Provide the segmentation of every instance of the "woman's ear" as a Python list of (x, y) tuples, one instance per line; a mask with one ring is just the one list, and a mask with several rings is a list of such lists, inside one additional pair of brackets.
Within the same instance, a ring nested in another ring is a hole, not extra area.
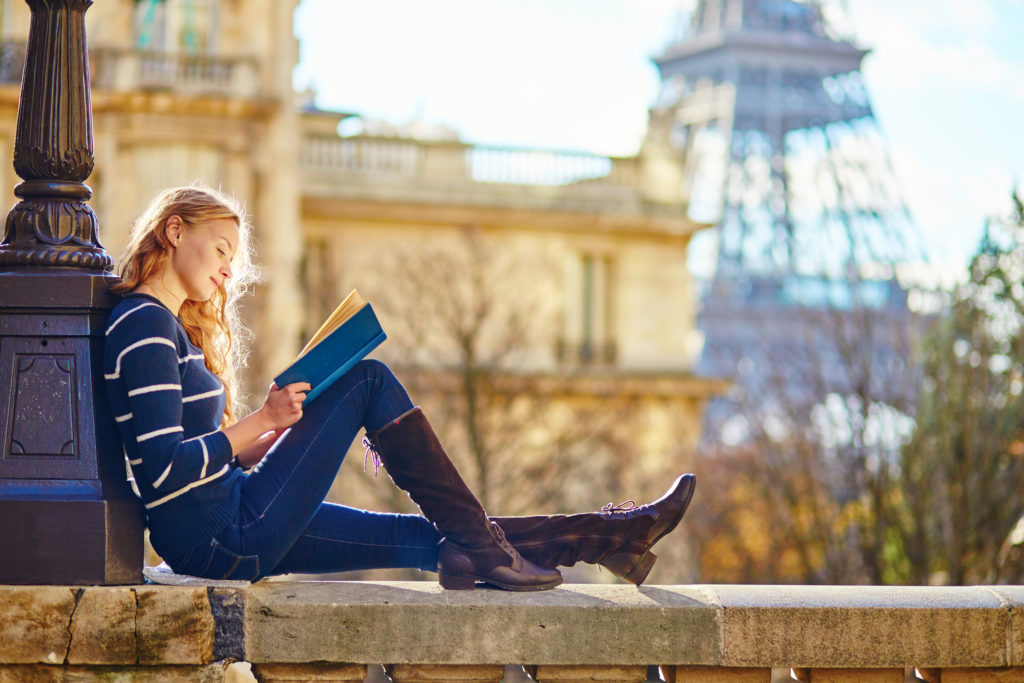
[(175, 215), (171, 215), (165, 222), (165, 229), (164, 227), (165, 236), (170, 245), (177, 246), (179, 240), (181, 236), (182, 228), (182, 222), (179, 216)]

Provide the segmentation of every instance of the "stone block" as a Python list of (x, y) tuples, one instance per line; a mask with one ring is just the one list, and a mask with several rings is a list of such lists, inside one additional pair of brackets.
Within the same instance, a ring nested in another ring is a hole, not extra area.
[(206, 664), (212, 661), (215, 635), (215, 625), (206, 589), (202, 587), (158, 586), (140, 586), (135, 589), (138, 601), (137, 631), (138, 637), (138, 660), (140, 664)]
[(156, 666), (150, 667), (128, 666), (101, 666), (72, 665), (66, 666), (34, 665), (0, 665), (0, 683), (91, 683), (95, 681), (109, 681), (113, 683), (163, 683), (178, 682), (199, 683), (224, 683), (227, 665), (223, 662), (204, 666)]
[(70, 622), (71, 641), (67, 657), (68, 664), (135, 664), (137, 659), (135, 625), (137, 607), (134, 589), (123, 587), (91, 587), (83, 590)]
[(1006, 665), (1007, 639), (1010, 632), (1010, 614), (1003, 601), (991, 589), (980, 587), (760, 586), (706, 586), (710, 601), (723, 608), (721, 614), (723, 639), (721, 665), (746, 666), (856, 668), (880, 668), (964, 666), (990, 667)]
[(385, 671), (395, 683), (499, 683), (504, 676), (504, 665), (424, 665), (398, 664), (385, 666)]
[(1024, 683), (1024, 667), (1012, 667), (1010, 668), (987, 668), (983, 669), (961, 668), (946, 668), (941, 671), (941, 683)]
[(771, 668), (746, 668), (695, 666), (663, 666), (661, 669), (667, 683), (771, 683)]
[(346, 664), (297, 663), (289, 664), (273, 664), (265, 663), (254, 666), (254, 672), (261, 683), (295, 682), (326, 683), (363, 683), (366, 676), (367, 669), (366, 665)]
[(905, 677), (905, 669), (852, 669), (814, 668), (809, 671), (809, 683), (904, 683)]
[(75, 607), (77, 589), (61, 586), (0, 586), (0, 646), (0, 664), (42, 663), (59, 664), (64, 663), (71, 637), (68, 629)]
[(64, 679), (64, 667), (35, 664), (21, 665), (0, 665), (0, 683), (58, 683)]
[(1024, 586), (998, 586), (985, 587), (1000, 598), (1010, 614), (1010, 626), (1009, 643), (1010, 649), (1008, 666), (1024, 666)]
[(703, 599), (703, 591), (684, 586), (564, 585), (549, 591), (522, 593), (493, 590), (446, 591), (433, 582), (325, 582), (293, 583), (283, 582), (260, 582), (245, 590), (246, 660), (255, 663), (329, 661), (375, 664), (383, 662), (453, 664), (525, 662), (582, 665), (646, 665), (653, 663), (718, 664), (721, 644), (717, 610)]
[(539, 683), (566, 683), (593, 682), (622, 683), (642, 683), (647, 680), (647, 666), (572, 666), (538, 665), (527, 667), (527, 671)]

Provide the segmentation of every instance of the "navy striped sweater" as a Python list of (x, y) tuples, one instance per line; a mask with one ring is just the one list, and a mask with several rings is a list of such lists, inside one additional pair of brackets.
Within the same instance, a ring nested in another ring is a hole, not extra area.
[(237, 514), (242, 471), (234, 460), (229, 438), (219, 428), (226, 398), (221, 380), (206, 368), (202, 351), (191, 343), (179, 319), (154, 296), (129, 292), (113, 310), (107, 322), (104, 358), (104, 371), (107, 396), (121, 435), (129, 477), (146, 510), (151, 542), (158, 553), (176, 558), (190, 546), (207, 540), (224, 528)]

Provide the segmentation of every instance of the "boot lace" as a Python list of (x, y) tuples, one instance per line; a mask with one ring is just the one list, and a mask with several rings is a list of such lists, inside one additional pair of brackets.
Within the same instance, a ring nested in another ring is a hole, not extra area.
[(518, 552), (507, 539), (503, 530), (496, 522), (491, 521), (490, 524), (492, 531), (492, 535), (498, 546), (512, 558), (513, 562), (513, 568), (518, 569), (522, 566), (522, 558)]
[(616, 504), (609, 503), (602, 507), (601, 511), (606, 513), (627, 512), (633, 511), (639, 509), (639, 508), (632, 499)]
[(365, 448), (364, 454), (363, 471), (366, 472), (368, 459), (373, 463), (374, 469), (373, 473), (376, 478), (378, 471), (382, 465), (381, 455), (372, 441), (367, 437), (363, 437), (362, 444)]

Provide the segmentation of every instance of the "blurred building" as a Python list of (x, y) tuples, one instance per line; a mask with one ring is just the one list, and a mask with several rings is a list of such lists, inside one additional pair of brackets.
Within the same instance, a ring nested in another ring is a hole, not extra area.
[[(337, 126), (350, 115), (319, 110), (291, 85), (299, 50), (291, 20), (298, 0), (105, 0), (88, 11), (96, 166), (90, 180), (104, 246), (116, 256), (131, 221), (159, 189), (199, 179), (245, 200), (254, 222), (264, 281), (246, 313), (256, 336), (247, 383), (256, 398), (349, 289), (356, 286), (374, 304), (392, 338), (381, 350), (393, 364), (415, 374), (422, 399), (453, 402), (465, 385), (455, 368), (464, 358), (457, 347), (431, 346), (438, 353), (426, 354), (402, 344), (399, 331), (414, 334), (410, 312), (393, 303), (413, 270), (430, 273), (431, 263), (410, 264), (411, 254), (466, 252), (471, 262), (452, 261), (429, 277), (440, 283), (457, 282), (483, 260), (517, 254), (531, 268), (509, 274), (502, 307), (540, 301), (542, 332), (509, 347), (502, 363), (485, 368), (504, 382), (490, 396), (527, 391), (547, 396), (546, 412), (573, 424), (578, 405), (615, 423), (606, 449), (627, 448), (611, 476), (615, 488), (636, 496), (660, 493), (662, 478), (647, 486), (642, 475), (682, 469), (678, 459), (697, 443), (704, 403), (721, 384), (691, 374), (702, 344), (695, 328), (696, 292), (685, 262), (689, 238), (702, 227), (688, 219), (681, 199), (682, 163), (654, 132), (637, 157), (617, 158), (542, 150), (492, 148), (464, 143), (452, 132), (411, 125), (400, 129), (364, 122), (361, 134), (340, 138)], [(0, 149), (11, 152), (29, 10), (22, 3), (3, 6), (0, 52)], [(0, 168), (10, 205), (17, 181), (9, 159)], [(566, 482), (586, 500), (594, 481)], [(427, 316), (429, 291), (411, 297)], [(471, 282), (455, 288), (470, 297), (481, 294)]]

